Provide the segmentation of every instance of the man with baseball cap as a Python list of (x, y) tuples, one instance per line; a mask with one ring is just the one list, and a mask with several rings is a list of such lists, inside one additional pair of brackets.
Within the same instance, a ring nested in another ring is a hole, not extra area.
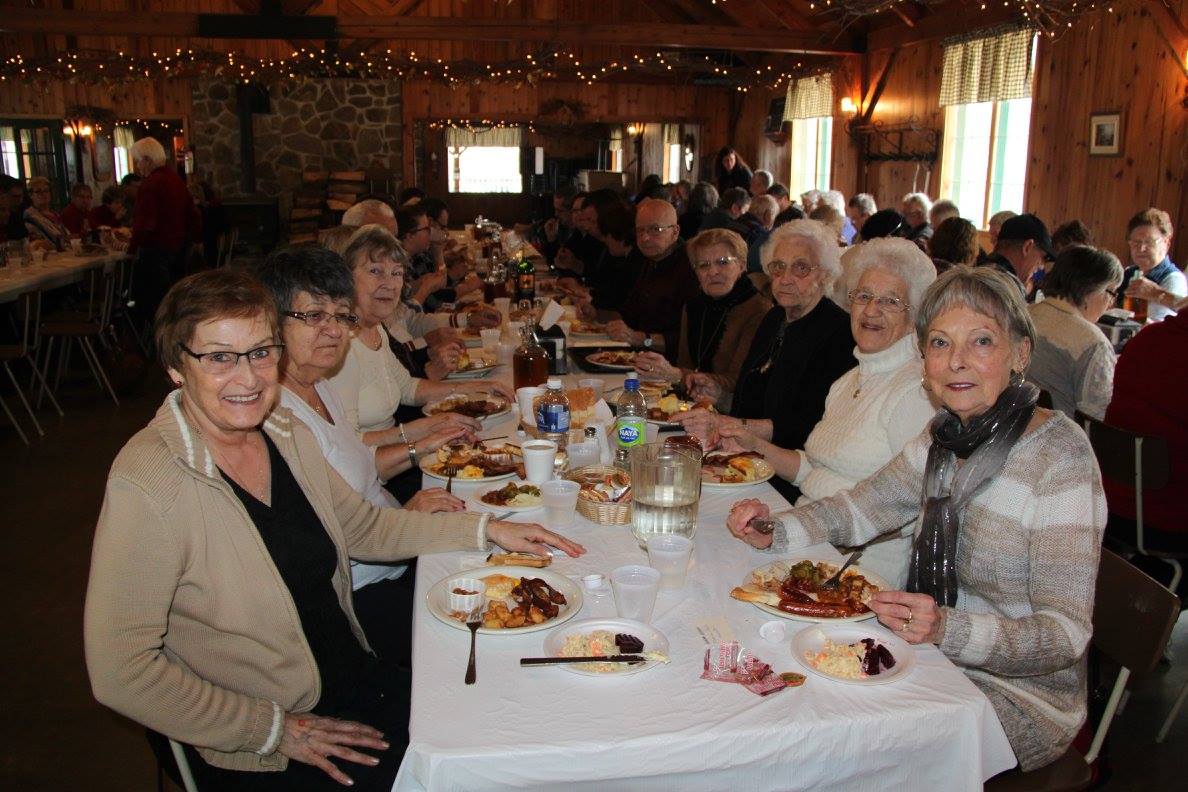
[(982, 264), (993, 266), (1016, 280), (1029, 301), (1034, 298), (1034, 292), (1029, 289), (1029, 285), (1036, 272), (1042, 270), (1045, 263), (1056, 258), (1050, 235), (1044, 223), (1033, 214), (1021, 214), (1006, 220), (1002, 225), (993, 251)]

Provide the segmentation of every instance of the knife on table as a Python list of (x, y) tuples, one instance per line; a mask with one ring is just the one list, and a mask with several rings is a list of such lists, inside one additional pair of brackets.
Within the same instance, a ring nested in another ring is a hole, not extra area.
[(525, 667), (585, 663), (597, 663), (602, 662), (634, 664), (647, 662), (647, 658), (641, 655), (633, 654), (626, 655), (602, 656), (572, 657), (553, 657), (521, 658), (520, 665)]

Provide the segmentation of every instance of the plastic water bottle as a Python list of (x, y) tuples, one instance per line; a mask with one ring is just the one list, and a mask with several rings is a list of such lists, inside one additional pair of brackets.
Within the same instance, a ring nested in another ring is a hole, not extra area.
[(565, 447), (570, 426), (570, 406), (568, 400), (563, 391), (561, 381), (555, 378), (549, 378), (546, 384), (547, 390), (538, 405), (536, 417), (537, 428), (542, 438), (556, 442), (559, 449)]
[(626, 380), (623, 391), (617, 401), (617, 413), (615, 425), (615, 466), (630, 472), (631, 449), (646, 442), (646, 406), (644, 398), (639, 389), (639, 381), (636, 374), (632, 372)]

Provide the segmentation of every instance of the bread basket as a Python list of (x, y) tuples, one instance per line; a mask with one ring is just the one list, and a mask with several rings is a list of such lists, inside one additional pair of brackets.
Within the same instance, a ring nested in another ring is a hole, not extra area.
[[(603, 525), (623, 525), (629, 523), (631, 516), (631, 492), (627, 493), (624, 500), (613, 502), (592, 500), (583, 491), (577, 498), (577, 511), (588, 520)], [(617, 468), (603, 465), (591, 465), (571, 472), (566, 478), (580, 483), (584, 483), (621, 472)]]

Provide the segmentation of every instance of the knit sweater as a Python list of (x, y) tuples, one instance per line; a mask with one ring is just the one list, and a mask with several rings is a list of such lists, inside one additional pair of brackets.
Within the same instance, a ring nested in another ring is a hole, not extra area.
[(1111, 398), (1116, 357), (1111, 344), (1099, 328), (1081, 316), (1074, 305), (1060, 298), (1049, 298), (1027, 307), (1037, 330), (1036, 344), (1026, 376), (1051, 395), (1053, 406), (1072, 418), (1077, 410), (1098, 420), (1102, 420)]
[[(1086, 717), (1085, 649), (1091, 637), (1095, 586), (1106, 510), (1099, 470), (1084, 431), (1058, 411), (1019, 440), (1011, 450), (1002, 470), (972, 499), (961, 516), (957, 552), (958, 600), (953, 608), (944, 608), (947, 623), (939, 647), (989, 697), (1024, 771), (1055, 761), (1068, 746)], [(920, 518), (925, 466), (931, 439), (926, 429), (886, 466), (851, 489), (801, 507), (784, 518), (788, 547), (802, 547), (828, 540), (836, 544), (857, 545), (904, 524)]]
[[(912, 331), (883, 351), (867, 354), (855, 349), (858, 366), (845, 373), (832, 385), (826, 399), (824, 415), (807, 439), (804, 450), (798, 452), (800, 465), (794, 482), (803, 493), (797, 505), (831, 496), (872, 475), (902, 450), (908, 442), (919, 434), (937, 411), (921, 387), (922, 362), (919, 355), (916, 336)], [(906, 579), (913, 530), (909, 524), (900, 531), (886, 535), (867, 547), (862, 558), (862, 565), (881, 575), (896, 588), (902, 588)]]
[(394, 413), (401, 404), (414, 404), (417, 381), (397, 359), (390, 348), (388, 334), (380, 329), (380, 348), (374, 351), (359, 338), (353, 338), (342, 366), (328, 381), (342, 400), (348, 419), (362, 433), (389, 429), (395, 425)]
[[(114, 461), (95, 535), (84, 616), (84, 640), (88, 670), (96, 698), (117, 712), (177, 740), (197, 746), (204, 760), (218, 767), (243, 770), (284, 770), (289, 759), (277, 751), (285, 712), (309, 712), (321, 696), (320, 676), (290, 593), (241, 501), (218, 471), (208, 448), (181, 408), (179, 390), (169, 395), (153, 420), (130, 440)], [(263, 426), (300, 485), (334, 545), (338, 559), (333, 585), (356, 638), (365, 649), (369, 645), (353, 611), (348, 557), (390, 562), (425, 553), (484, 548), (487, 517), (474, 514), (430, 514), (371, 506), (329, 467), (307, 427), (278, 405)]]

